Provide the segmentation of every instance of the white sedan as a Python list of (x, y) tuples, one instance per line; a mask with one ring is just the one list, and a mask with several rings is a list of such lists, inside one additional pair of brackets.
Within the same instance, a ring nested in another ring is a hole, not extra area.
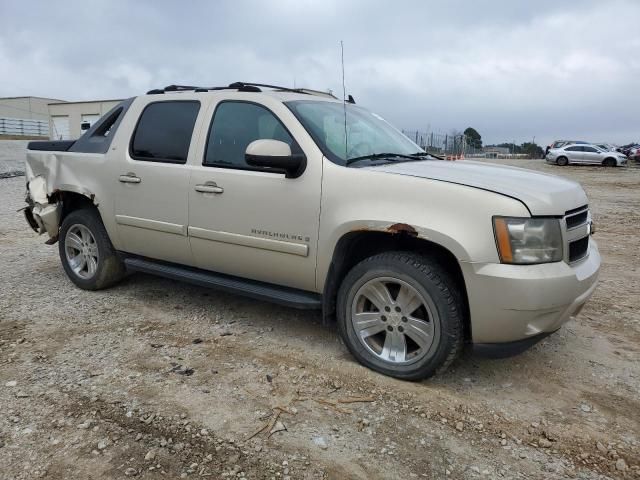
[(570, 144), (559, 148), (549, 150), (545, 158), (548, 163), (554, 163), (558, 165), (563, 166), (570, 164), (585, 164), (600, 165), (612, 167), (626, 165), (627, 163), (627, 157), (621, 153), (614, 151), (606, 151), (594, 145), (584, 144)]

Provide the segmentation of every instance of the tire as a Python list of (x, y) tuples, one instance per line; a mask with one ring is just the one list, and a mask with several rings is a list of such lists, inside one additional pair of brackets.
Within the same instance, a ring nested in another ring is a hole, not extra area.
[(613, 167), (617, 166), (617, 163), (615, 159), (610, 157), (608, 158), (606, 158), (603, 162), (603, 166), (608, 167)]
[(125, 267), (115, 251), (97, 211), (91, 207), (73, 211), (66, 216), (62, 223), (59, 236), (59, 254), (64, 270), (73, 283), (80, 288), (87, 290), (100, 290), (113, 285), (123, 278), (125, 274)]
[(383, 374), (405, 380), (422, 380), (445, 370), (461, 352), (464, 338), (462, 297), (450, 275), (430, 257), (407, 252), (387, 252), (370, 257), (357, 264), (347, 275), (339, 288), (337, 304), (338, 309), (337, 316), (340, 335), (354, 357), (365, 366)]
[(560, 156), (562, 157), (558, 157), (556, 161), (557, 165), (561, 166), (565, 166), (568, 165), (568, 158), (564, 156)]

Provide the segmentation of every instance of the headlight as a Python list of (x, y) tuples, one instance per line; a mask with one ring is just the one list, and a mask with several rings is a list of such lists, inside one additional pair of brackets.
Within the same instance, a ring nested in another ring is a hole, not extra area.
[(517, 264), (535, 264), (561, 261), (563, 256), (561, 228), (559, 220), (555, 218), (528, 218), (494, 217), (494, 231), (499, 254), (502, 263)]

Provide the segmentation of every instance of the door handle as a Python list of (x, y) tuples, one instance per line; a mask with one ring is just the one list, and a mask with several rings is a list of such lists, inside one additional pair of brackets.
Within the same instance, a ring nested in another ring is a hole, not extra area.
[(195, 187), (195, 191), (203, 193), (208, 193), (221, 194), (225, 191), (224, 190), (223, 188), (218, 186), (214, 183), (212, 184), (197, 184)]
[(125, 175), (120, 175), (119, 177), (119, 181), (123, 183), (141, 183), (141, 179), (134, 175), (129, 174)]

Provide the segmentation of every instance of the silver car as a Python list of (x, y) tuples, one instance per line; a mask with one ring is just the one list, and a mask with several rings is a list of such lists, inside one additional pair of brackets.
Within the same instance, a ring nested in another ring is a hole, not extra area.
[(545, 158), (548, 163), (554, 163), (558, 165), (563, 166), (570, 164), (585, 164), (600, 165), (612, 167), (626, 165), (627, 161), (627, 157), (618, 152), (612, 151), (606, 151), (594, 145), (586, 144), (570, 144), (557, 148), (550, 149)]

